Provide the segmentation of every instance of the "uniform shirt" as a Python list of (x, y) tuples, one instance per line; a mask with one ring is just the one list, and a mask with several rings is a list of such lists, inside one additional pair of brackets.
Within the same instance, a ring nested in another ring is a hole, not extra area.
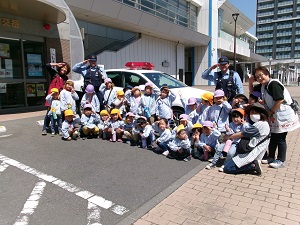
[(78, 94), (75, 92), (72, 94), (71, 92), (64, 89), (63, 89), (60, 94), (60, 96), (61, 110), (64, 111), (68, 109), (68, 105), (71, 105), (71, 108), (70, 108), (76, 115), (76, 100), (80, 99), (79, 98)]
[[(207, 80), (212, 81), (216, 84), (218, 82), (216, 82), (218, 78), (219, 77), (218, 72), (212, 72), (208, 67), (202, 74), (202, 78)], [(237, 87), (237, 94), (244, 94), (244, 91), (242, 82), (240, 77), (238, 73), (234, 71), (233, 72), (233, 81), (234, 83)], [(224, 79), (228, 79), (229, 77), (230, 70), (228, 69), (225, 74), (222, 74), (222, 78)]]
[(73, 121), (69, 123), (66, 119), (62, 124), (62, 129), (61, 129), (63, 136), (64, 139), (66, 139), (70, 137), (69, 133), (69, 129), (74, 129), (75, 125), (75, 122)]
[(53, 113), (52, 109), (54, 109), (57, 116), (58, 114), (60, 117), (61, 113), (61, 105), (60, 100), (54, 100), (51, 94), (50, 94), (46, 96), (46, 100), (51, 107), (51, 111), (50, 109), (47, 115), (53, 115)]
[(189, 139), (185, 139), (183, 140), (179, 139), (176, 137), (177, 138), (173, 139), (167, 144), (170, 149), (170, 150), (175, 152), (179, 150), (180, 149), (185, 150), (190, 149), (191, 146), (190, 141)]
[(100, 120), (98, 124), (99, 125), (97, 125), (100, 130), (104, 130), (104, 129), (108, 128), (108, 122), (105, 121), (107, 120), (102, 120), (100, 117)]
[(156, 111), (156, 100), (159, 96), (160, 95), (160, 91), (157, 87), (153, 87), (152, 94), (150, 95), (146, 95), (144, 94), (141, 98), (141, 103), (140, 101), (142, 112), (143, 110), (143, 116), (146, 116), (143, 109), (145, 107), (149, 107), (150, 113), (152, 115), (154, 115)]
[[(227, 135), (231, 135), (235, 133), (241, 132), (245, 131), (243, 130), (247, 128), (252, 125), (248, 124), (250, 123), (240, 124), (236, 124), (233, 122), (232, 121), (229, 125), (229, 129), (231, 130), (226, 132)], [(241, 138), (234, 138), (236, 139), (232, 139), (232, 142), (236, 144), (240, 142)]]
[(90, 104), (92, 105), (92, 110), (95, 112), (100, 112), (100, 103), (98, 98), (96, 94), (90, 95), (86, 93), (87, 94), (84, 94), (81, 100), (81, 107), (83, 108), (85, 104), (89, 103)]
[(99, 89), (100, 91), (103, 95), (103, 102), (106, 102), (107, 100), (107, 104), (110, 108), (111, 107), (113, 102), (115, 101), (116, 97), (116, 91), (112, 86), (112, 89), (107, 89), (105, 84), (103, 83), (102, 83)]
[(130, 132), (131, 133), (136, 125), (137, 121), (135, 120), (131, 123), (130, 124), (125, 121), (124, 124), (124, 130)]
[(172, 92), (170, 92), (168, 96), (166, 98), (162, 99), (160, 97), (157, 99), (156, 108), (156, 115), (160, 117), (161, 118), (171, 119), (173, 115), (172, 106), (172, 104), (176, 98), (176, 95)]
[(225, 125), (229, 125), (229, 114), (232, 108), (232, 106), (226, 101), (223, 102), (223, 103), (219, 105), (215, 104), (209, 108), (208, 113), (207, 111), (208, 119), (209, 120), (217, 124), (217, 127), (220, 132), (226, 132)]
[(159, 138), (157, 138), (157, 141), (162, 143), (163, 142), (167, 143), (169, 141), (172, 139), (172, 135), (170, 129), (168, 128), (167, 127), (164, 131), (160, 129), (158, 123), (154, 123), (153, 125), (152, 123), (152, 126), (154, 130), (155, 131), (159, 133)]
[[(85, 64), (85, 65), (82, 62), (75, 64), (72, 69), (75, 72), (80, 74), (84, 77), (85, 76), (87, 72), (87, 67), (90, 66)], [(102, 76), (103, 80), (107, 78), (107, 75), (103, 67), (101, 66), (97, 66), (99, 67), (99, 71), (101, 72), (103, 77)], [(97, 65), (96, 67), (90, 67), (91, 71), (96, 71), (96, 70)]]
[(88, 127), (90, 129), (92, 129), (96, 127), (100, 121), (100, 117), (99, 114), (91, 114), (89, 117), (84, 114), (82, 114), (81, 119), (81, 121), (82, 125)]
[(207, 137), (203, 132), (200, 136), (200, 140), (199, 142), (195, 142), (195, 146), (203, 148), (204, 146), (205, 145), (210, 146), (212, 148), (217, 149), (218, 145), (219, 145), (218, 141), (218, 137), (222, 134), (217, 129), (213, 128), (211, 131), (211, 132)]
[(141, 101), (141, 97), (136, 98), (131, 94), (131, 90), (127, 90), (125, 94), (125, 98), (127, 99), (127, 102), (130, 107), (130, 112), (131, 112), (135, 115), (140, 115), (142, 114)]
[(201, 124), (205, 121), (209, 120), (208, 117), (208, 111), (211, 106), (209, 105), (204, 105), (200, 103), (200, 111), (198, 113), (199, 117), (198, 115), (198, 121), (196, 122)]
[(124, 125), (124, 121), (120, 120), (116, 120), (116, 121), (112, 119), (110, 119), (108, 123), (108, 127), (111, 128), (113, 128), (115, 130), (119, 128), (123, 129)]
[(138, 126), (138, 127), (136, 126), (133, 130), (133, 132), (136, 134), (140, 134), (138, 133), (142, 132), (144, 133), (140, 136), (143, 138), (148, 138), (151, 132), (152, 133), (153, 133), (153, 129), (151, 125), (147, 124), (143, 130), (142, 128)]

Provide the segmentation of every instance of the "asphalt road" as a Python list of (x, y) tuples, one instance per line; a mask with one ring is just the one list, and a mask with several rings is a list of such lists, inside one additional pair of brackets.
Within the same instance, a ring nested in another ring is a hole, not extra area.
[(4, 122), (0, 124), (6, 127), (7, 131), (0, 134), (0, 195), (1, 202), (0, 209), (0, 224), (19, 224), (15, 222), (25, 221), (22, 225), (30, 224), (34, 225), (49, 224), (71, 225), (94, 224), (130, 224), (141, 216), (206, 165), (198, 160), (187, 162), (171, 160), (150, 151), (120, 143), (112, 143), (98, 139), (80, 140), (67, 142), (61, 140), (59, 136), (41, 136), (41, 127), (36, 125), (36, 121), (43, 118), (39, 117)]

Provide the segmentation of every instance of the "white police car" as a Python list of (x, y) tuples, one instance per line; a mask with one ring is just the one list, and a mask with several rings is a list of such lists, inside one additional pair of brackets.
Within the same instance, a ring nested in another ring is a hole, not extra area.
[[(200, 96), (204, 93), (208, 91), (191, 87), (190, 87), (178, 80), (173, 77), (172, 76), (160, 71), (153, 70), (154, 66), (152, 63), (146, 62), (129, 62), (125, 64), (126, 68), (120, 69), (111, 69), (105, 70), (108, 76), (112, 81), (117, 89), (122, 89), (129, 85), (133, 87), (138, 86), (143, 90), (144, 90), (146, 82), (150, 82), (157, 86), (159, 89), (163, 86), (167, 86), (177, 96), (174, 102), (172, 107), (174, 116), (176, 120), (178, 119), (180, 114), (184, 113), (184, 109), (182, 104), (180, 100), (179, 94), (182, 93), (182, 97), (186, 99), (186, 101), (191, 97), (195, 97), (199, 103), (201, 101)], [(83, 84), (83, 79), (79, 81), (75, 81), (75, 88), (77, 91), (81, 91)]]

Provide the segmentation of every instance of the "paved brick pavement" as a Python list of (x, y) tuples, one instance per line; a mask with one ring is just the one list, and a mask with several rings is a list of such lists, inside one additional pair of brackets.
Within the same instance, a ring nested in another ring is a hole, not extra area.
[[(300, 136), (300, 128), (295, 131), (289, 132), (287, 138), (287, 146), (288, 144), (286, 167), (279, 169), (274, 169), (270, 168), (266, 165), (262, 165), (263, 175), (260, 177), (252, 175), (230, 175), (219, 172), (217, 169), (209, 170), (204, 169), (197, 174), (185, 183), (178, 189), (133, 224), (138, 225), (171, 225), (179, 224), (186, 225), (213, 224), (217, 225), (234, 224), (253, 224), (270, 225), (275, 224), (296, 225), (300, 225), (300, 149), (298, 145)], [(300, 87), (290, 86), (288, 88), (292, 95), (300, 102)], [(247, 94), (247, 83), (244, 87)], [(213, 90), (210, 86), (208, 89)], [(201, 86), (198, 88), (205, 88)]]
[[(172, 225), (179, 224), (186, 225), (213, 224), (217, 225), (230, 224), (239, 224), (243, 225), (250, 224), (273, 225), (271, 224), (300, 225), (300, 149), (298, 145), (300, 136), (300, 128), (295, 131), (289, 132), (287, 138), (287, 146), (288, 144), (286, 167), (279, 169), (274, 169), (270, 168), (266, 165), (262, 165), (263, 171), (263, 175), (259, 177), (252, 175), (229, 175), (218, 172), (218, 169), (208, 170), (204, 169), (198, 173), (147, 213), (134, 223), (136, 225)], [(45, 110), (40, 112), (5, 115), (0, 115), (0, 122), (13, 119), (24, 118), (45, 115)], [(288, 89), (292, 95), (300, 102), (300, 87), (294, 86), (289, 86)], [(201, 88), (213, 91), (213, 86), (197, 86)], [(244, 86), (247, 96), (247, 83)]]

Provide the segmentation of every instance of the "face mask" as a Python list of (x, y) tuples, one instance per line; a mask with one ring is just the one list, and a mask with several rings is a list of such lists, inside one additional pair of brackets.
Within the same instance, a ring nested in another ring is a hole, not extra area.
[(254, 115), (250, 115), (250, 118), (254, 123), (259, 121), (260, 119), (260, 115), (258, 114), (252, 114)]

